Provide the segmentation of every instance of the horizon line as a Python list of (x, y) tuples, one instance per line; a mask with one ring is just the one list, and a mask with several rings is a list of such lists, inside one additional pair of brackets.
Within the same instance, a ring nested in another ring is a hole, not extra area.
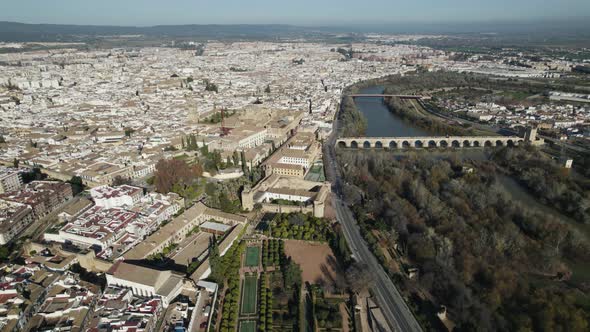
[(452, 20), (430, 21), (412, 20), (404, 21), (370, 22), (357, 21), (321, 23), (317, 24), (313, 23), (275, 23), (271, 22), (261, 23), (181, 23), (172, 24), (168, 23), (138, 25), (100, 24), (91, 23), (87, 24), (71, 23), (57, 23), (31, 22), (0, 19), (0, 23), (5, 23), (29, 25), (56, 25), (79, 26), (110, 27), (141, 28), (146, 28), (162, 26), (284, 26), (314, 28), (324, 28), (347, 27), (353, 26), (358, 27), (409, 25), (416, 24), (437, 25), (494, 24), (504, 24), (508, 23), (513, 24), (554, 23), (586, 23), (590, 28), (590, 14), (584, 16), (562, 17), (557, 18), (547, 17), (519, 19), (507, 18), (472, 20)]

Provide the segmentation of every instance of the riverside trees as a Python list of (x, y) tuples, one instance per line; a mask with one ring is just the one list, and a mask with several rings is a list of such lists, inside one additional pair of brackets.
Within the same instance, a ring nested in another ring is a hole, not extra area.
[[(588, 310), (577, 299), (589, 300), (586, 295), (557, 280), (568, 276), (571, 272), (568, 264), (589, 262), (590, 247), (587, 240), (581, 239), (573, 228), (546, 215), (537, 213), (515, 203), (495, 181), (495, 166), (488, 162), (474, 162), (467, 165), (455, 159), (429, 156), (401, 157), (381, 152), (339, 151), (340, 165), (348, 165), (342, 182), (349, 182), (361, 194), (354, 197), (361, 201), (352, 207), (365, 235), (376, 232), (386, 238), (391, 234), (398, 236), (397, 247), (407, 263), (419, 267), (420, 274), (417, 280), (404, 281), (410, 290), (417, 287), (434, 298), (434, 305), (445, 305), (458, 330), (559, 330), (582, 331), (588, 328)], [(473, 168), (475, 172), (464, 172), (463, 166)]]
[(587, 180), (573, 179), (569, 172), (560, 167), (552, 160), (537, 149), (533, 147), (521, 147), (517, 148), (506, 148), (498, 150), (493, 156), (494, 161), (504, 167), (511, 175), (515, 177), (531, 191), (536, 196), (540, 198), (543, 203), (554, 207), (569, 216), (582, 223), (590, 223), (590, 181)]
[(342, 132), (342, 137), (354, 137), (363, 136), (367, 128), (367, 121), (363, 114), (357, 109), (352, 97), (347, 96), (342, 99), (342, 108), (339, 113), (339, 117), (341, 122)]

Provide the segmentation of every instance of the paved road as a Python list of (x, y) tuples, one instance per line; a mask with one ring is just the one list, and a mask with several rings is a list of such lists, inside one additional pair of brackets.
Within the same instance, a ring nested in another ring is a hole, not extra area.
[(345, 237), (356, 260), (367, 265), (370, 270), (375, 277), (375, 281), (373, 291), (382, 311), (388, 322), (392, 331), (412, 331), (421, 332), (422, 330), (403, 298), (391, 280), (377, 260), (362, 237), (360, 230), (352, 213), (348, 207), (339, 199), (341, 186), (341, 180), (338, 171), (334, 148), (338, 124), (335, 120), (332, 136), (325, 142), (323, 149), (324, 153), (324, 165), (327, 177), (332, 184), (332, 190), (335, 194), (333, 200), (333, 205), (336, 212), (337, 218), (343, 227)]

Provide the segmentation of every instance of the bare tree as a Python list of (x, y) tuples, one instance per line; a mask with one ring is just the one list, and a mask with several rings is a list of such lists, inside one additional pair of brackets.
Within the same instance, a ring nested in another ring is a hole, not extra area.
[(346, 270), (345, 277), (348, 285), (352, 291), (356, 293), (361, 292), (367, 290), (373, 286), (374, 280), (374, 276), (368, 271), (370, 271), (366, 264), (354, 263)]

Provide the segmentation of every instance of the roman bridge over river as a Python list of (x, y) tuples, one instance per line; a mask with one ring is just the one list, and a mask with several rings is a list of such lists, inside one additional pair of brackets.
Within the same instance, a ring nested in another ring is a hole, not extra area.
[(390, 98), (396, 97), (402, 99), (413, 99), (417, 100), (424, 99), (428, 99), (432, 98), (430, 96), (412, 95), (404, 95), (384, 94), (348, 94), (350, 95), (345, 95), (352, 98)]
[(524, 143), (525, 139), (515, 136), (430, 136), (426, 137), (359, 137), (339, 138), (336, 142), (336, 147), (341, 148), (362, 148), (366, 149), (377, 148), (401, 149), (408, 148), (445, 148), (450, 147), (454, 148), (481, 147), (506, 146), (516, 146)]

